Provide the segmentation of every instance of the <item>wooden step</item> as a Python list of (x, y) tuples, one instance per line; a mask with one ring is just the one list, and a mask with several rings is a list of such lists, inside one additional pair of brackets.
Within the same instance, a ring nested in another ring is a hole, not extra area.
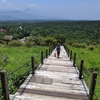
[[(39, 94), (28, 94), (28, 93), (24, 93), (23, 95), (20, 96), (19, 94), (18, 96), (11, 96), (10, 100), (76, 100), (76, 99), (70, 99), (70, 98), (54, 97), (54, 96), (39, 95)], [(79, 100), (81, 100), (79, 99)], [(78, 100), (78, 99), (77, 99)]]
[(20, 88), (18, 92), (21, 94), (21, 93), (24, 94), (22, 93), (35, 94), (49, 96), (58, 97), (62, 98), (60, 97), (64, 98), (75, 99), (84, 100), (88, 100), (87, 96), (83, 94), (73, 94), (69, 93), (57, 92), (46, 91), (42, 90), (32, 89)]

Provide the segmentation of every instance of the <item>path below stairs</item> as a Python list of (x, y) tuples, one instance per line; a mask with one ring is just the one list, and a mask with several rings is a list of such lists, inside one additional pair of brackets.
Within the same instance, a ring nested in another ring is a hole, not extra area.
[(34, 75), (30, 74), (23, 84), (20, 87), (17, 93), (13, 96), (11, 96), (11, 100), (88, 100), (87, 93), (88, 89), (86, 85), (82, 84), (84, 83), (84, 80), (81, 80), (77, 77), (79, 77), (78, 71), (76, 67), (73, 67), (73, 62), (69, 59), (67, 54), (63, 46), (61, 46), (61, 51), (60, 58), (54, 57), (54, 55), (55, 49), (52, 53), (48, 58), (44, 60), (44, 64), (36, 70)]

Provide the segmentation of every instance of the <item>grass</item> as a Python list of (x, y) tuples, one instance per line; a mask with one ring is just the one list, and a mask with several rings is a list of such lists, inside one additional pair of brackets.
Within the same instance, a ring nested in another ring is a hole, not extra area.
[(43, 47), (37, 46), (31, 48), (21, 47), (8, 47), (4, 46), (6, 47), (0, 47), (0, 52), (6, 57), (3, 57), (3, 60), (5, 64), (4, 63), (1, 67), (0, 65), (1, 68), (0, 69), (4, 69), (8, 71), (9, 72), (20, 66), (30, 60), (31, 60), (31, 57), (34, 56), (34, 57), (38, 55), (39, 55), (42, 50), (43, 50), (44, 52), (47, 47)]
[(98, 68), (99, 70), (100, 66), (100, 50), (97, 48), (93, 49), (95, 50), (90, 50), (87, 48), (82, 49), (84, 48), (75, 48), (70, 46), (69, 48), (71, 49), (73, 53), (76, 53), (78, 63), (79, 62), (81, 61), (79, 60), (84, 60), (84, 64), (87, 68), (91, 68), (95, 69)]
[[(89, 47), (83, 48), (77, 48), (70, 46), (67, 47), (71, 49), (69, 50), (72, 50), (73, 54), (76, 53), (76, 64), (79, 70), (80, 62), (82, 60), (84, 60), (84, 69), (83, 73), (85, 73), (83, 75), (85, 76), (85, 80), (89, 88), (91, 86), (89, 85), (91, 81), (91, 78), (90, 71), (91, 73), (95, 71), (98, 73), (96, 87), (95, 92), (100, 99), (100, 47), (94, 47), (94, 49), (92, 50), (89, 49)], [(99, 100), (96, 98), (94, 98), (94, 100)]]
[[(24, 47), (25, 46), (21, 47), (10, 47), (2, 45), (0, 45), (0, 70), (6, 70), (7, 72), (7, 76), (9, 81), (8, 82), (9, 89), (10, 93), (14, 93), (16, 92), (18, 88), (26, 78), (29, 74), (30, 73), (32, 68), (31, 67), (31, 57), (34, 56), (35, 62), (35, 67), (39, 67), (38, 66), (40, 62), (40, 55), (42, 54), (40, 54), (42, 50), (45, 54), (46, 49), (48, 49), (48, 47), (35, 46), (30, 48)], [(19, 70), (16, 70), (17, 69)], [(1, 97), (0, 99), (1, 100)]]

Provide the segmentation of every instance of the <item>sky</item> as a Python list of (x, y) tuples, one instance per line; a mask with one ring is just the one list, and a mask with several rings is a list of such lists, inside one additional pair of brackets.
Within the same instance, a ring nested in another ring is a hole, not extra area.
[(100, 20), (100, 0), (0, 0), (0, 9), (19, 10), (23, 10), (28, 9), (26, 10), (30, 9), (32, 12), (33, 13), (42, 15), (55, 17), (63, 19), (67, 19), (80, 20)]

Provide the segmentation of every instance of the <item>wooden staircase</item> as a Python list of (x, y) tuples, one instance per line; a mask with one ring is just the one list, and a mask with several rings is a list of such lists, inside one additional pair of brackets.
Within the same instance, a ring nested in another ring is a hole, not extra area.
[(76, 67), (73, 66), (73, 62), (69, 59), (67, 54), (63, 46), (61, 46), (61, 51), (60, 58), (54, 57), (55, 49), (52, 53), (48, 58), (49, 59), (45, 59), (43, 65), (38, 67), (34, 75), (30, 74), (25, 81), (20, 87), (18, 91), (18, 92), (15, 93), (15, 95), (10, 95), (10, 100), (88, 100), (88, 89), (84, 81), (79, 79), (79, 73)]

